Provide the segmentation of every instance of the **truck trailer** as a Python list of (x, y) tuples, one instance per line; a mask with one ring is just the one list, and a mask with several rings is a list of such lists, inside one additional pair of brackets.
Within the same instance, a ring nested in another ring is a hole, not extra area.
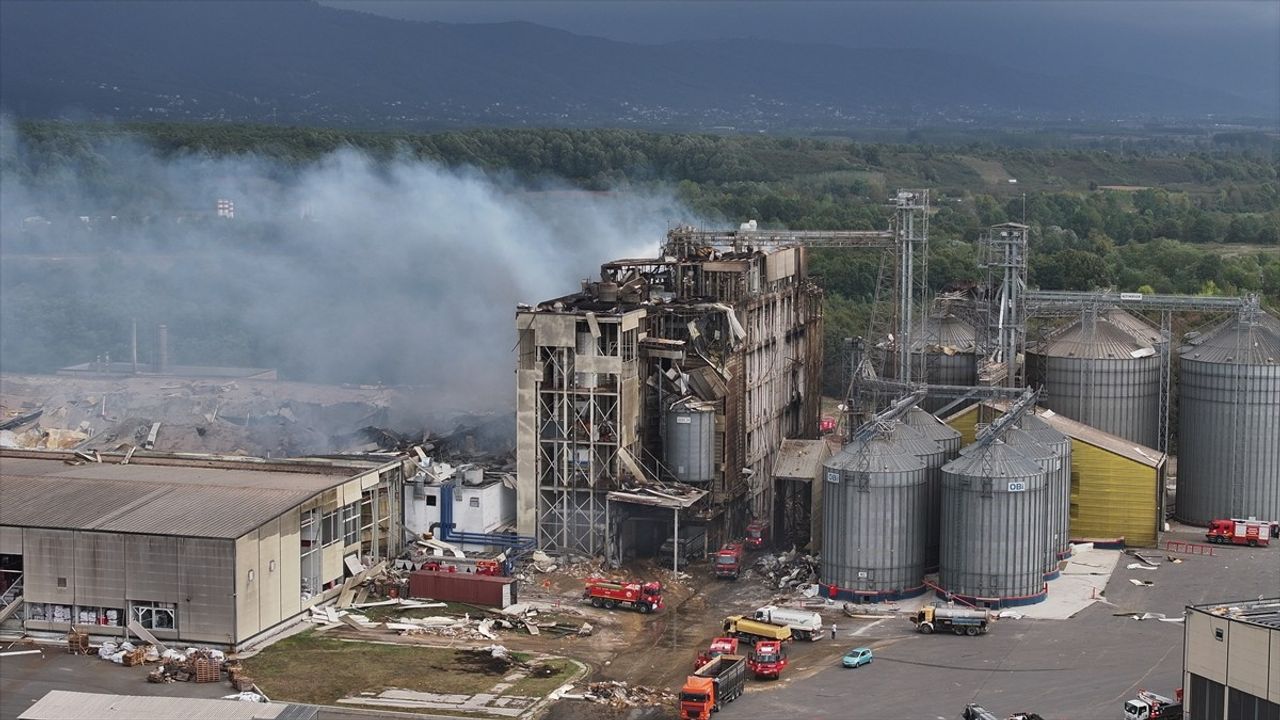
[(746, 681), (747, 667), (746, 657), (726, 654), (712, 660), (687, 677), (680, 694), (680, 720), (709, 720), (711, 713), (719, 711), (722, 706), (742, 695)]
[(767, 640), (786, 641), (792, 639), (792, 631), (789, 626), (759, 621), (741, 616), (730, 616), (725, 619), (723, 626), (724, 634), (753, 642), (760, 640)]
[(988, 630), (989, 622), (989, 615), (986, 611), (973, 609), (942, 606), (926, 606), (910, 618), (918, 631), (925, 634), (950, 630), (957, 635), (975, 636)]
[(752, 619), (777, 625), (786, 625), (791, 628), (792, 636), (800, 640), (817, 641), (823, 637), (823, 620), (818, 612), (772, 606), (765, 606), (756, 610)]

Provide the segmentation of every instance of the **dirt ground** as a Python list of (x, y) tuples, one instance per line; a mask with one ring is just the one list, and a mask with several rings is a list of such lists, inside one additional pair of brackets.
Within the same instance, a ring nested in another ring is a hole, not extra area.
[[(736, 581), (716, 579), (705, 561), (693, 564), (680, 578), (673, 578), (670, 572), (642, 563), (628, 570), (630, 577), (641, 580), (657, 579), (663, 582), (665, 609), (650, 616), (624, 609), (610, 610), (594, 608), (581, 601), (582, 581), (573, 571), (534, 576), (521, 588), (521, 601), (559, 602), (577, 612), (596, 629), (591, 637), (556, 638), (505, 634), (501, 641), (513, 650), (542, 652), (572, 657), (591, 666), (590, 681), (612, 680), (676, 691), (693, 668), (695, 656), (720, 634), (724, 616), (749, 612), (774, 601), (801, 602), (798, 592), (773, 589), (752, 570)], [(791, 664), (781, 681), (752, 681), (757, 687), (780, 686), (813, 674), (833, 663), (847, 648), (824, 639), (816, 642), (793, 641), (788, 650)], [(584, 720), (601, 717), (631, 720), (675, 717), (675, 707), (618, 709), (579, 700), (562, 700), (552, 705), (546, 717), (555, 720)], [(838, 605), (813, 607), (823, 614), (825, 622), (848, 620)]]

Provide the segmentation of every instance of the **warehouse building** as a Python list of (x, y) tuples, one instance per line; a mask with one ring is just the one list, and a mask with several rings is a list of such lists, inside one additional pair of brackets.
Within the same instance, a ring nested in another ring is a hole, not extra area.
[(125, 455), (103, 454), (100, 462), (87, 462), (77, 453), (5, 450), (0, 451), (0, 565), (5, 571), (5, 612), (27, 632), (62, 633), (75, 627), (95, 635), (122, 635), (133, 621), (159, 639), (240, 648), (275, 631), (313, 605), (338, 593), (346, 577), (359, 569), (360, 559), (393, 557), (401, 545), (400, 498), (403, 474), (401, 462), (354, 460), (269, 460), (182, 455)]
[[(1128, 546), (1155, 546), (1163, 521), (1164, 479), (1167, 456), (1156, 449), (1146, 447), (1049, 411), (1038, 410), (1035, 415), (1053, 428), (1071, 439), (1072, 450), (1069, 530), (1072, 538), (1106, 540), (1122, 538)], [(972, 406), (946, 418), (946, 422), (962, 434), (965, 444), (973, 443), (979, 423), (988, 422), (996, 416), (989, 403), (985, 410), (990, 416), (981, 416), (980, 406)]]
[(1184, 641), (1184, 701), (1190, 720), (1280, 720), (1280, 596), (1242, 602), (1189, 606), (1185, 610)]

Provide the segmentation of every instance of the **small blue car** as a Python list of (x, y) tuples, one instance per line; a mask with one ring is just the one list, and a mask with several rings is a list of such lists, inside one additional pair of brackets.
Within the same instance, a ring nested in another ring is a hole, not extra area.
[(873, 659), (873, 655), (871, 649), (867, 648), (856, 648), (847, 652), (842, 659), (842, 665), (846, 668), (854, 668), (871, 663)]

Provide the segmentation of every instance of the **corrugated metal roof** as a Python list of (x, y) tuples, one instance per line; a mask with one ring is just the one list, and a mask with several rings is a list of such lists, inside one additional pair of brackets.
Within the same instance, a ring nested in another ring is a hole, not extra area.
[[(1165, 456), (1158, 450), (1141, 445), (1084, 424), (1048, 410), (1037, 408), (1033, 417), (1042, 421), (1051, 428), (1075, 440), (1081, 441), (1150, 467), (1155, 468), (1164, 462)], [(1001, 410), (1008, 406), (1005, 403), (998, 401), (987, 403)]]
[(1159, 341), (1159, 334), (1131, 315), (1119, 310), (1097, 315), (1087, 315), (1058, 333), (1033, 353), (1047, 356), (1098, 359), (1126, 359), (1134, 357), (1134, 353), (1141, 353), (1153, 350)]
[(274, 720), (290, 705), (275, 703), (254, 703), (232, 700), (116, 695), (55, 690), (49, 692), (19, 716), (19, 720), (65, 720), (86, 718), (132, 720), (139, 718), (159, 720), (181, 718), (185, 720)]
[(780, 448), (774, 470), (774, 477), (787, 478), (811, 479), (819, 477), (818, 468), (829, 456), (829, 449), (825, 440), (802, 440), (791, 439), (784, 440)]
[(91, 463), (70, 467), (60, 457), (42, 458), (0, 456), (0, 525), (235, 539), (319, 493), (340, 485), (364, 471), (349, 469), (348, 474), (281, 472), (201, 467)]
[(1259, 313), (1253, 321), (1231, 318), (1183, 348), (1181, 352), (1181, 358), (1197, 361), (1257, 365), (1280, 365), (1280, 320), (1266, 313)]

